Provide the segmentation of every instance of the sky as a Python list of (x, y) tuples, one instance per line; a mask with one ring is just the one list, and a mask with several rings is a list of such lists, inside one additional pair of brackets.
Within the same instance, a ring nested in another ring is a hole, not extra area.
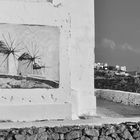
[(95, 0), (95, 62), (101, 62), (105, 63), (106, 62), (110, 65), (114, 65), (126, 66), (129, 71), (135, 70), (140, 71), (140, 0)]

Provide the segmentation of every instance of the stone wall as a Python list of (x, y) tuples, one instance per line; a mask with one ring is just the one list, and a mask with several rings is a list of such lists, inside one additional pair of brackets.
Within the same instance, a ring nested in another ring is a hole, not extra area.
[(14, 128), (2, 130), (1, 128), (0, 133), (0, 140), (139, 140), (140, 138), (140, 122), (136, 123), (137, 122), (125, 122), (127, 123), (115, 124), (105, 124), (101, 126), (73, 126), (53, 127), (44, 127), (36, 128), (38, 127), (24, 128)]
[(102, 98), (110, 101), (117, 102), (127, 105), (129, 105), (140, 106), (140, 93), (127, 92), (123, 91), (116, 90), (102, 89), (95, 89), (95, 96), (98, 98)]

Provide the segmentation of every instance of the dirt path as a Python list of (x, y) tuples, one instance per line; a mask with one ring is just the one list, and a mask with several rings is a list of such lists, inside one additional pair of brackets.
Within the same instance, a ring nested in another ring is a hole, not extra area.
[(116, 103), (102, 99), (97, 99), (97, 113), (99, 116), (112, 117), (118, 118), (123, 117), (140, 117), (140, 107), (129, 106), (118, 103)]

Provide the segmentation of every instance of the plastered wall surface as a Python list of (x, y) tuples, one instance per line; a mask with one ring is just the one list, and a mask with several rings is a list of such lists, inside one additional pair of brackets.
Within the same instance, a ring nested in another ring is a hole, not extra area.
[[(26, 105), (39, 104), (57, 104), (62, 104), (67, 105), (68, 112), (63, 112), (61, 118), (64, 114), (64, 118), (70, 116), (70, 107), (68, 103), (72, 102), (72, 110), (75, 117), (86, 114), (87, 115), (96, 115), (96, 98), (94, 95), (94, 73), (93, 69), (94, 55), (94, 10), (94, 4), (92, 0), (87, 1), (85, 0), (69, 1), (71, 0), (63, 1), (61, 9), (55, 6), (50, 3), (44, 1), (40, 3), (38, 0), (34, 0), (33, 3), (27, 2), (20, 0), (20, 1), (16, 0), (12, 1), (8, 4), (8, 8), (5, 8), (7, 5), (6, 1), (1, 0), (0, 9), (0, 22), (13, 23), (24, 24), (28, 23), (33, 24), (42, 24), (50, 26), (54, 25), (60, 27), (60, 60), (60, 88), (57, 90), (47, 90), (43, 89), (24, 91), (20, 90), (21, 92), (18, 90), (1, 90), (1, 97), (3, 96), (9, 99), (2, 102), (10, 104)], [(22, 102), (20, 101), (26, 96), (26, 100)], [(12, 14), (9, 9), (13, 9)], [(14, 98), (10, 96), (14, 94)], [(10, 98), (13, 98), (12, 102), (11, 102)], [(55, 3), (59, 4), (59, 1)], [(41, 99), (45, 96), (45, 99)], [(28, 110), (29, 113), (32, 110)], [(18, 5), (16, 2), (18, 1)]]
[[(60, 85), (58, 89), (49, 89), (51, 90), (43, 89), (0, 89), (0, 114), (4, 114), (0, 116), (0, 120), (6, 119), (10, 119), (16, 121), (26, 121), (48, 119), (62, 119), (71, 118), (71, 114), (70, 91), (70, 79), (68, 50), (69, 46), (69, 36), (68, 13), (63, 10), (63, 8), (59, 9), (55, 7), (51, 4), (46, 2), (46, 3), (27, 2), (17, 1), (0, 1), (0, 23), (19, 24), (45, 25), (50, 26), (58, 27), (60, 32), (59, 45), (60, 45), (59, 50), (59, 55), (60, 63), (59, 61), (60, 79)], [(51, 12), (51, 17), (50, 15)]]
[(63, 1), (64, 6), (70, 11), (71, 17), (71, 45), (70, 54), (71, 74), (71, 79), (72, 95), (74, 95), (76, 99), (77, 97), (78, 109), (78, 113), (79, 115), (84, 114), (90, 114), (95, 115), (96, 109), (96, 98), (94, 95), (94, 72), (93, 68), (94, 56), (94, 1), (90, 0), (86, 1), (87, 0), (75, 0), (77, 1), (71, 0), (65, 0), (67, 1)]

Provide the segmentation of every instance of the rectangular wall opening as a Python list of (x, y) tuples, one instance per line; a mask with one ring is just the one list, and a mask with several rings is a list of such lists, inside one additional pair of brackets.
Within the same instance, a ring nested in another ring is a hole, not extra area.
[(50, 89), (59, 87), (59, 76), (59, 46), (60, 32), (58, 27), (52, 26), (41, 25), (19, 24), (0, 24), (0, 88), (23, 88), (27, 89), (34, 88), (45, 88)]

